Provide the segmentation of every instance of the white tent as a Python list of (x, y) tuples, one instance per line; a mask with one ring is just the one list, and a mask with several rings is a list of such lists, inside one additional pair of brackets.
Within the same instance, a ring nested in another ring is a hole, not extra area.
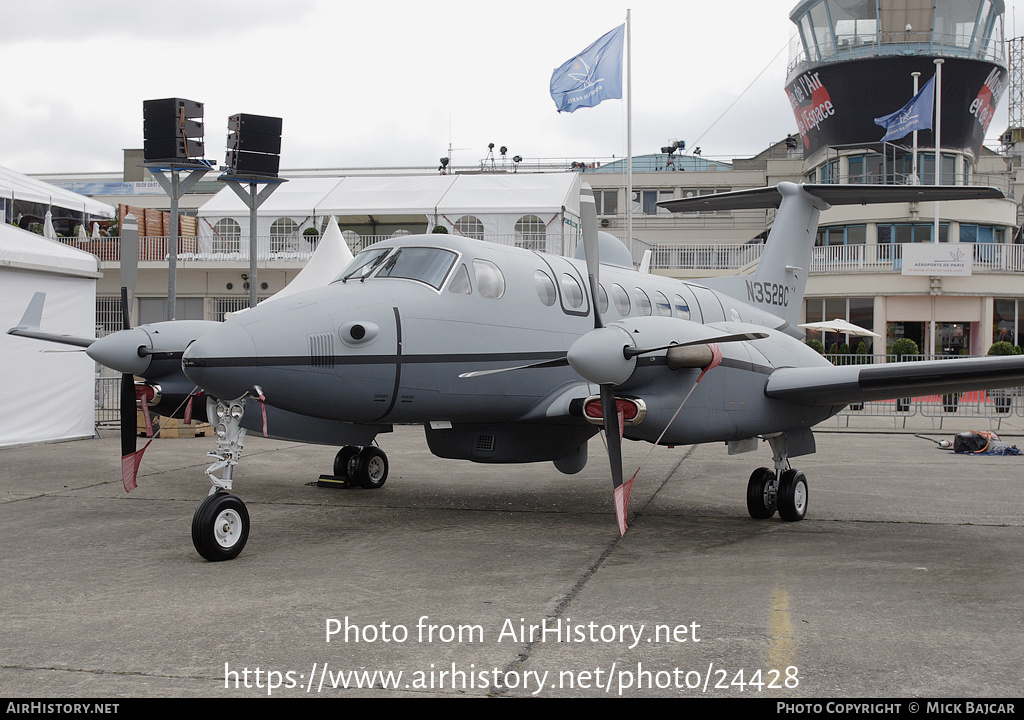
[[(270, 236), (273, 223), (283, 218), (292, 220), (301, 232), (306, 228), (322, 229), (326, 218), (335, 217), (341, 225), (366, 227), (361, 235), (390, 234), (396, 226), (406, 224), (420, 226), (428, 231), (437, 225), (443, 225), (452, 233), (460, 217), (471, 214), (479, 220), (486, 236), (512, 236), (520, 219), (531, 215), (539, 218), (550, 234), (561, 235), (566, 224), (578, 226), (580, 177), (577, 173), (551, 173), (545, 174), (426, 175), (418, 176), (352, 176), (336, 178), (297, 178), (284, 184), (259, 207), (257, 236)], [(229, 218), (237, 223), (244, 242), (249, 232), (249, 210), (230, 188), (225, 187), (199, 209), (200, 235), (207, 239), (200, 252), (209, 252), (210, 240), (219, 221)]]
[(0, 166), (0, 201), (21, 201), (34, 203), (50, 207), (57, 207), (95, 217), (113, 217), (116, 209), (107, 204), (92, 199), (86, 196), (16, 172)]
[(93, 338), (95, 330), (96, 282), (100, 276), (96, 256), (0, 222), (0, 369), (0, 395), (5, 403), (0, 418), (0, 446), (93, 436), (94, 430), (94, 362), (82, 352), (41, 352), (45, 350), (69, 350), (73, 348), (36, 340), (6, 335), (7, 330), (18, 325), (33, 295), (41, 291), (46, 293), (41, 329), (45, 332)]

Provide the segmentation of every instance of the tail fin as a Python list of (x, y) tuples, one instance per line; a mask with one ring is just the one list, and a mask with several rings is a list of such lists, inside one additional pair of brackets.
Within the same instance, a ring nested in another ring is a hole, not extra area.
[(801, 186), (791, 183), (780, 183), (777, 189), (781, 197), (778, 212), (770, 231), (753, 279), (745, 279), (741, 294), (729, 293), (767, 312), (780, 317), (793, 328), (799, 323), (813, 248), (821, 211), (829, 208), (827, 203), (805, 191)]

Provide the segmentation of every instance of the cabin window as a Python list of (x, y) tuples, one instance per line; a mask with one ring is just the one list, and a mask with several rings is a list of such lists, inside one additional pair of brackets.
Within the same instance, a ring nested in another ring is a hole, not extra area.
[(598, 285), (599, 307), (599, 312), (603, 315), (608, 312), (609, 304), (609, 300), (608, 295), (603, 285)]
[(542, 303), (546, 306), (553, 306), (557, 299), (557, 294), (554, 282), (549, 275), (539, 270), (534, 273), (535, 289)]
[(468, 270), (465, 264), (461, 264), (456, 271), (449, 287), (449, 292), (468, 295), (472, 293), (472, 287)]
[(439, 290), (457, 257), (454, 252), (437, 248), (413, 247), (403, 247), (393, 254), (384, 262), (377, 274), (378, 278), (393, 278), (408, 279), (422, 282)]
[(671, 316), (672, 312), (672, 309), (668, 299), (662, 292), (656, 292), (654, 298), (656, 311), (659, 316)]
[(638, 311), (641, 315), (648, 316), (652, 314), (652, 305), (650, 299), (643, 290), (639, 288), (634, 288), (634, 297)]
[(631, 306), (628, 294), (618, 283), (611, 286), (611, 292), (612, 300), (619, 314), (625, 317), (629, 315), (631, 310)]
[(686, 320), (690, 320), (690, 310), (687, 301), (679, 295), (675, 295), (673, 299), (674, 301), (673, 314), (678, 318)]
[(503, 275), (498, 267), (493, 263), (486, 260), (477, 259), (472, 262), (478, 291), (483, 297), (487, 298), (496, 299), (502, 297), (505, 290), (505, 281)]
[(566, 306), (575, 309), (580, 308), (583, 304), (583, 291), (578, 281), (573, 277), (567, 273), (562, 275), (561, 280), (561, 286)]

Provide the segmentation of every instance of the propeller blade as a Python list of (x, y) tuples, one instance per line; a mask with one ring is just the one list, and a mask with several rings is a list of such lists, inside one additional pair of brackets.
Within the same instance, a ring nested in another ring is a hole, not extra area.
[(591, 298), (594, 311), (595, 329), (604, 327), (599, 307), (599, 296), (598, 292), (600, 259), (599, 254), (599, 242), (597, 224), (596, 205), (591, 187), (585, 183), (581, 186), (580, 201), (580, 209), (581, 225), (585, 257), (589, 279)]
[(568, 365), (568, 358), (563, 357), (537, 363), (525, 365), (487, 370), (469, 372), (460, 374), (458, 378), (470, 378), (479, 377), (507, 372), (527, 369), (557, 367), (563, 367)]
[[(130, 213), (121, 218), (120, 229), (120, 285), (126, 289), (130, 301), (134, 296), (138, 272), (139, 242), (138, 224), (136, 218)], [(130, 310), (130, 305), (123, 302), (122, 306), (124, 319), (123, 326), (126, 330), (130, 325), (127, 318)]]
[[(120, 422), (122, 478), (126, 492), (131, 492), (137, 485), (137, 474), (144, 449), (137, 452), (137, 424), (136, 403), (137, 397), (133, 373), (122, 373), (121, 378), (120, 407)], [(129, 298), (132, 291), (123, 283), (121, 289), (122, 319), (123, 330), (130, 330), (130, 313)], [(137, 266), (137, 227), (136, 230), (136, 248), (134, 252)], [(128, 280), (134, 286), (135, 281), (133, 277)], [(124, 263), (122, 263), (122, 278), (124, 278)], [(122, 244), (122, 255), (125, 248)]]
[(632, 483), (632, 479), (627, 483), (623, 482), (621, 446), (621, 428), (618, 418), (619, 414), (615, 394), (615, 386), (611, 383), (600, 385), (600, 394), (605, 433), (613, 487), (613, 495), (620, 536), (624, 535), (628, 528), (625, 522)]
[(673, 348), (700, 345), (720, 344), (724, 343), (762, 339), (768, 337), (768, 333), (758, 332), (750, 332), (719, 336), (679, 343), (673, 343), (657, 347), (646, 348), (624, 347), (623, 354), (626, 359), (650, 353)]
[(121, 451), (122, 459), (122, 477), (126, 492), (130, 492), (136, 485), (137, 472), (141, 454), (136, 454), (137, 423), (136, 408), (136, 394), (134, 378), (133, 374), (125, 373), (121, 377), (120, 420)]

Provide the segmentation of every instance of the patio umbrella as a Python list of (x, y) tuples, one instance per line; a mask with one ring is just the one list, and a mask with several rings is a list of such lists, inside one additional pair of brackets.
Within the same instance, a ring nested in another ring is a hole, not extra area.
[(826, 331), (857, 336), (882, 337), (874, 332), (840, 319), (833, 320), (820, 322), (800, 324), (799, 327), (805, 329)]
[[(836, 333), (836, 344), (837, 350), (840, 343), (840, 335), (882, 337), (874, 332), (853, 324), (841, 319), (832, 319), (834, 320), (811, 323), (800, 324), (799, 327), (805, 329)], [(823, 341), (828, 340), (824, 336)], [(825, 345), (827, 351), (828, 345)]]
[(43, 236), (49, 239), (55, 240), (58, 238), (54, 228), (52, 220), (52, 213), (48, 210), (46, 213), (44, 220)]

